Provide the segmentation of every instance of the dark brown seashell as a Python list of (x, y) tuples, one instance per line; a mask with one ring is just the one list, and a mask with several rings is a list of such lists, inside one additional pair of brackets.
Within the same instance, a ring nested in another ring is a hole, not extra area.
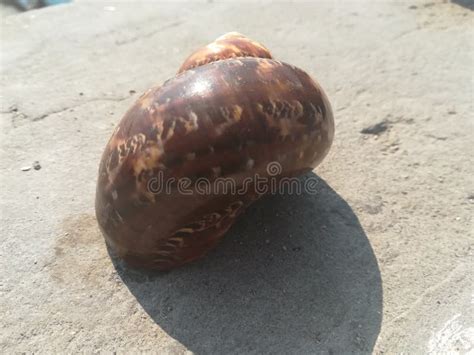
[[(148, 90), (129, 110), (116, 128), (106, 147), (100, 164), (96, 200), (96, 213), (99, 224), (109, 246), (130, 265), (163, 270), (169, 269), (199, 258), (216, 245), (244, 209), (263, 194), (253, 183), (257, 174), (261, 178), (279, 178), (299, 175), (317, 166), (329, 151), (334, 136), (334, 123), (330, 104), (321, 87), (305, 72), (295, 67), (269, 58), (247, 57), (233, 58), (243, 43), (251, 43), (267, 57), (272, 57), (264, 47), (240, 35), (232, 34), (217, 40), (222, 49), (220, 58), (207, 57), (207, 52), (199, 50), (187, 60), (181, 69), (182, 73), (167, 81), (161, 86)], [(212, 189), (206, 193), (200, 190), (200, 182), (209, 182), (212, 187), (218, 179), (231, 179), (234, 189)], [(225, 51), (225, 45), (230, 39), (234, 40), (231, 50)], [(186, 194), (178, 186), (182, 181), (187, 181)], [(278, 176), (268, 166), (274, 163)]]

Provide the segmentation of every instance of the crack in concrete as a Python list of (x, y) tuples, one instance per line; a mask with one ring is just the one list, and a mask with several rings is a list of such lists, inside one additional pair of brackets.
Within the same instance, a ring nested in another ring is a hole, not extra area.
[(115, 41), (116, 46), (121, 46), (127, 44), (135, 42), (140, 39), (152, 37), (154, 35), (159, 32), (167, 29), (176, 27), (182, 24), (184, 22), (182, 21), (176, 21), (161, 27), (155, 30), (129, 38), (130, 39), (119, 40)]
[[(124, 97), (112, 97), (92, 98), (81, 102), (75, 105), (72, 105), (49, 111), (45, 113), (31, 118), (30, 121), (35, 122), (40, 121), (52, 115), (64, 112), (68, 110), (76, 108), (92, 102), (107, 101), (120, 102), (126, 100), (131, 96), (126, 96)], [(8, 113), (12, 114), (11, 123), (13, 128), (17, 128), (17, 118), (21, 117), (23, 119), (27, 119), (31, 116), (23, 112), (19, 111), (16, 105), (12, 105), (9, 109), (5, 111), (1, 111), (1, 113)]]
[[(459, 264), (453, 269), (441, 280), (432, 286), (427, 288), (423, 293), (412, 302), (406, 310), (401, 313), (390, 320), (386, 321), (386, 326), (405, 319), (411, 313), (419, 306), (420, 306), (427, 295), (433, 294), (441, 288), (453, 278), (464, 265), (465, 264)], [(466, 276), (461, 274), (460, 276), (463, 278)]]
[(120, 102), (125, 100), (130, 97), (128, 95), (127, 97), (111, 98), (93, 98), (86, 101), (84, 101), (76, 105), (65, 107), (55, 110), (50, 111), (46, 113), (32, 118), (31, 121), (36, 122), (34, 121), (39, 121), (46, 118), (51, 115), (64, 112), (65, 111), (76, 108), (91, 102), (103, 101), (107, 101)]

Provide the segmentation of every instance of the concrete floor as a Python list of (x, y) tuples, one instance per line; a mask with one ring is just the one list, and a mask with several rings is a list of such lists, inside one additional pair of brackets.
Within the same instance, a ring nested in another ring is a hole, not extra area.
[[(1, 171), (0, 308), (0, 352), (148, 351), (175, 354), (191, 352), (200, 354), (245, 353), (437, 353), (474, 351), (473, 267), (474, 245), (472, 218), (474, 198), (473, 169), (473, 12), (462, 6), (441, 1), (413, 2), (320, 2), (312, 4), (218, 3), (185, 4), (80, 2), (3, 17), (1, 32), (1, 72), (0, 167)], [(116, 123), (141, 92), (173, 76), (188, 53), (228, 31), (239, 31), (265, 44), (277, 58), (307, 70), (323, 85), (332, 103), (336, 121), (336, 136), (332, 151), (316, 172), (321, 178), (319, 195), (273, 196), (256, 203), (241, 218), (221, 245), (202, 261), (165, 274), (151, 275), (128, 269), (119, 261), (110, 259), (94, 218), (95, 183), (100, 155)], [(382, 122), (385, 130), (376, 134), (361, 134), (361, 130)], [(42, 169), (22, 171), (38, 160)]]
[(5, 18), (5, 17), (16, 14), (21, 13), (21, 11), (17, 8), (12, 5), (12, 4), (4, 2), (0, 2), (0, 19), (2, 19), (2, 22)]

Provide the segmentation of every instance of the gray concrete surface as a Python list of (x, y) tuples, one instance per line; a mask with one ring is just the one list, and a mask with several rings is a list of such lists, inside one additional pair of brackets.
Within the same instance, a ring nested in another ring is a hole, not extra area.
[(4, 18), (11, 15), (20, 13), (21, 11), (12, 4), (9, 2), (1, 1), (0, 4), (0, 18)]
[[(321, 2), (312, 4), (220, 3), (185, 4), (82, 2), (3, 17), (1, 33), (1, 143), (0, 352), (146, 351), (175, 354), (191, 352), (202, 354), (243, 353), (433, 353), (474, 351), (473, 283), (473, 105), (473, 13), (466, 7), (441, 1), (413, 2)], [(321, 178), (319, 195), (273, 196), (256, 203), (233, 228), (223, 243), (204, 260), (165, 274), (154, 275), (131, 270), (109, 256), (97, 226), (93, 208), (96, 176), (101, 152), (117, 122), (142, 91), (174, 75), (184, 58), (193, 50), (227, 31), (239, 31), (266, 44), (277, 58), (306, 69), (320, 81), (332, 101), (336, 120), (336, 139), (328, 158), (316, 172)], [(360, 131), (382, 122), (379, 134), (364, 134)], [(40, 162), (41, 170), (21, 171), (35, 161)]]

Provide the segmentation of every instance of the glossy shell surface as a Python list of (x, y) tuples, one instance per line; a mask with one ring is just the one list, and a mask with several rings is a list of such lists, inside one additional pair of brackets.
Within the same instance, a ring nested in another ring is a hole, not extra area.
[[(99, 224), (108, 244), (131, 265), (162, 270), (169, 269), (191, 261), (202, 256), (218, 242), (242, 211), (262, 194), (250, 187), (244, 194), (214, 192), (207, 194), (195, 193), (197, 181), (204, 179), (211, 182), (219, 178), (230, 178), (238, 188), (248, 178), (268, 176), (268, 163), (277, 162), (281, 167), (281, 176), (297, 176), (317, 166), (328, 153), (334, 134), (334, 120), (329, 102), (320, 86), (305, 72), (293, 66), (272, 59), (248, 57), (220, 60), (188, 69), (158, 87), (150, 89), (130, 108), (116, 128), (104, 151), (100, 166), (96, 199), (96, 212)], [(171, 182), (170, 191), (159, 193), (150, 190), (150, 181), (160, 176), (163, 182)], [(184, 194), (178, 191), (175, 181), (188, 178), (190, 194)]]

